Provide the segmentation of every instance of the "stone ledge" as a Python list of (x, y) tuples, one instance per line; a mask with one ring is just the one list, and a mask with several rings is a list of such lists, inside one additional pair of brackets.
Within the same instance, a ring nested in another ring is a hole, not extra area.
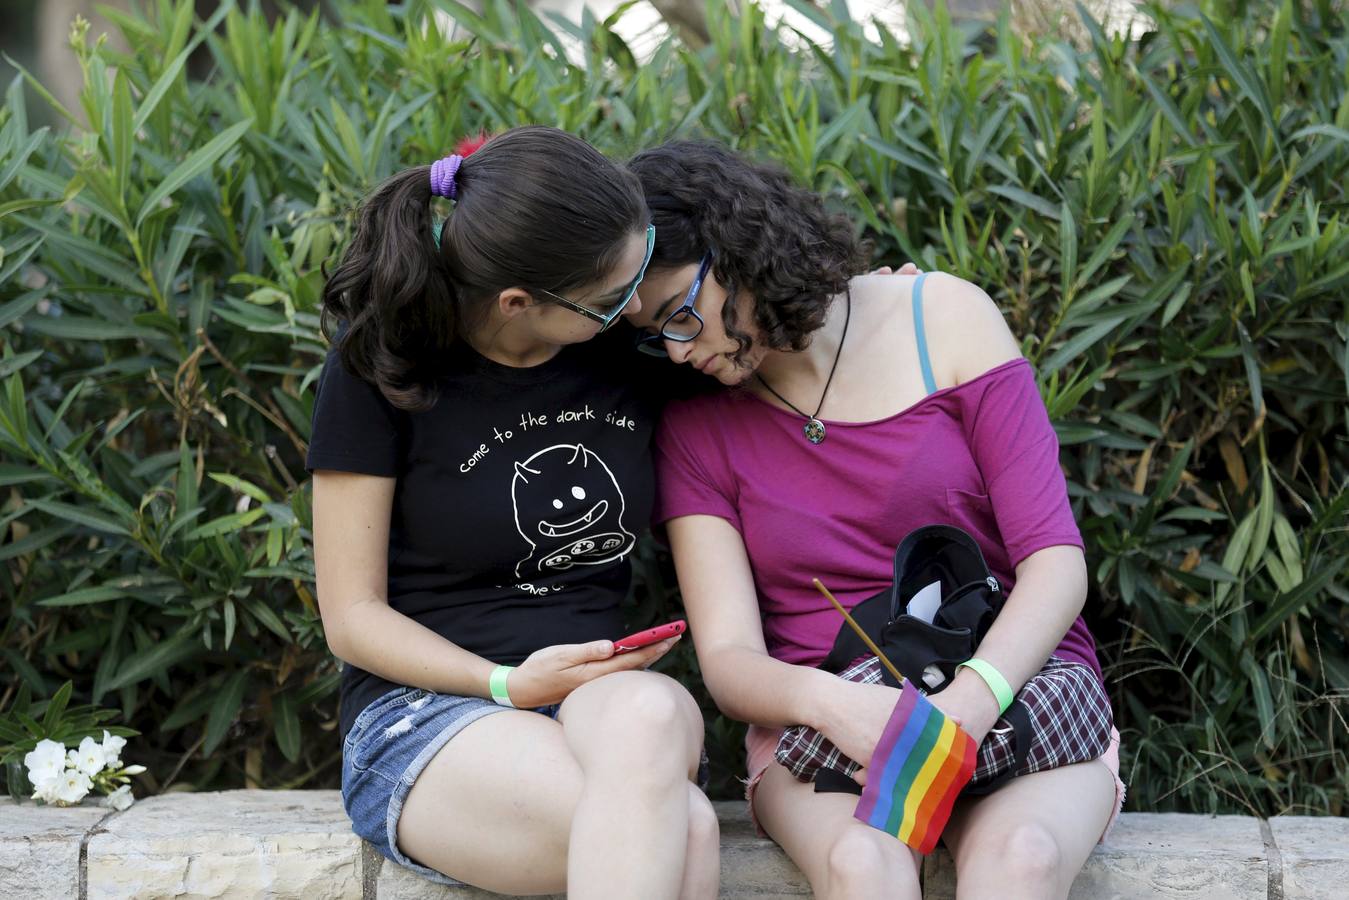
[[(260, 897), (329, 900), (451, 900), (481, 900), (498, 896), (481, 890), (438, 886), (386, 861), (352, 834), (336, 791), (231, 791), (218, 793), (173, 794), (142, 800), (123, 814), (92, 806), (58, 810), (0, 800), (0, 898), (47, 899)], [(1073, 886), (1072, 899), (1148, 898), (1310, 900), (1344, 895), (1349, 879), (1349, 819), (1282, 816), (1266, 821), (1248, 817), (1134, 813), (1123, 816), (1109, 843), (1096, 850)], [(722, 898), (811, 896), (804, 879), (774, 844), (755, 835), (739, 802), (716, 804), (722, 827)], [(954, 897), (953, 867), (948, 856), (939, 852), (925, 865), (925, 897), (935, 900)]]

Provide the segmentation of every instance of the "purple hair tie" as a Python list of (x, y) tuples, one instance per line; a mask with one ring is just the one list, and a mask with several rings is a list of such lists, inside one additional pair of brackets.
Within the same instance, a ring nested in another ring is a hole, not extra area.
[(452, 200), (456, 198), (457, 188), (455, 180), (456, 174), (463, 161), (462, 155), (454, 154), (438, 160), (431, 165), (430, 174), (430, 184), (433, 195), (445, 197)]

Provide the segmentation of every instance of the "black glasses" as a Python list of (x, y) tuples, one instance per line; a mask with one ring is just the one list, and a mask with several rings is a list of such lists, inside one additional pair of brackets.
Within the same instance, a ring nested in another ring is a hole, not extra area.
[(650, 355), (661, 357), (668, 356), (663, 343), (667, 340), (684, 343), (692, 341), (698, 337), (704, 326), (703, 320), (694, 307), (712, 263), (712, 254), (710, 250), (702, 259), (694, 279), (682, 303), (665, 318), (658, 332), (638, 335), (637, 349)]
[(596, 311), (545, 289), (537, 289), (539, 293), (546, 294), (556, 303), (591, 320), (601, 323), (601, 331), (607, 329), (616, 319), (631, 300), (643, 278), (654, 249), (655, 226), (649, 223), (646, 234), (646, 248), (643, 262), (634, 280), (628, 284), (618, 302), (606, 312)]

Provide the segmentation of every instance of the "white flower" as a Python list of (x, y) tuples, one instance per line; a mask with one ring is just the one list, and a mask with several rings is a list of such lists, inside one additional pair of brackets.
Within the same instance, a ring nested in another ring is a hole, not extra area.
[(60, 776), (66, 765), (66, 750), (64, 744), (45, 738), (37, 744), (34, 750), (25, 755), (24, 762), (28, 770), (29, 780), (37, 787), (40, 783), (54, 780)]
[(70, 765), (89, 776), (95, 775), (102, 771), (108, 761), (102, 745), (91, 737), (86, 736), (81, 742), (77, 750), (72, 750), (68, 755)]
[(56, 804), (58, 791), (63, 778), (59, 774), (49, 778), (43, 779), (34, 783), (35, 788), (32, 799), (48, 804)]
[(137, 764), (138, 765), (131, 765), (126, 767), (122, 770), (123, 774), (130, 775), (137, 775), (143, 773), (147, 770), (145, 766)]
[(103, 804), (118, 811), (123, 811), (130, 807), (135, 801), (131, 793), (131, 789), (130, 785), (123, 785), (107, 796)]
[(118, 768), (121, 764), (120, 754), (126, 743), (126, 739), (119, 736), (112, 735), (105, 729), (103, 732), (102, 747), (106, 760), (106, 765), (111, 768)]
[(57, 782), (54, 792), (56, 802), (63, 805), (73, 805), (79, 803), (86, 795), (92, 786), (91, 778), (84, 772), (68, 768)]

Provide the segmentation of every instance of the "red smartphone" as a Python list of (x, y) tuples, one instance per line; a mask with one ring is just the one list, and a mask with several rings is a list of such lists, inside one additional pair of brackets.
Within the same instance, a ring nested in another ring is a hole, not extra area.
[(670, 623), (645, 630), (620, 639), (614, 642), (614, 654), (618, 655), (638, 649), (681, 634), (686, 630), (686, 621), (681, 619)]

